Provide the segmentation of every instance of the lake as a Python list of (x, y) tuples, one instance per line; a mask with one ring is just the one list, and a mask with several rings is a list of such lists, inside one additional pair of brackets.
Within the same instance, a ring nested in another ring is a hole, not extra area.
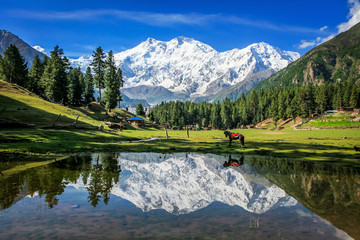
[(202, 154), (194, 153), (159, 154), (155, 153), (97, 153), (70, 156), (66, 159), (41, 166), (13, 171), (16, 168), (32, 161), (26, 158), (15, 161), (1, 160), (0, 165), (0, 239), (173, 239), (360, 239), (360, 169), (336, 164), (301, 161), (252, 156)]

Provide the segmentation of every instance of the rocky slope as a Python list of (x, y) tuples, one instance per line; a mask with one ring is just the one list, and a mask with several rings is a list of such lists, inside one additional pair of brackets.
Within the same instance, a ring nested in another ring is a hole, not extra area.
[(8, 31), (4, 30), (0, 30), (0, 54), (3, 55), (3, 53), (8, 47), (11, 44), (15, 45), (19, 50), (21, 54), (25, 59), (25, 60), (28, 64), (28, 67), (30, 67), (35, 56), (38, 55), (42, 59), (44, 55), (44, 54), (38, 51), (25, 42), (17, 36)]

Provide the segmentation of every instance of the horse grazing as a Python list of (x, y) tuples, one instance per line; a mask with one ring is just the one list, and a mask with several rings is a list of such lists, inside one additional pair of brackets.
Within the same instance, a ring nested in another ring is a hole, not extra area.
[(227, 137), (229, 137), (229, 144), (231, 147), (231, 143), (233, 139), (237, 140), (238, 138), (241, 144), (241, 147), (244, 148), (244, 138), (245, 138), (242, 134), (236, 133), (232, 133), (228, 131), (224, 131), (224, 135)]

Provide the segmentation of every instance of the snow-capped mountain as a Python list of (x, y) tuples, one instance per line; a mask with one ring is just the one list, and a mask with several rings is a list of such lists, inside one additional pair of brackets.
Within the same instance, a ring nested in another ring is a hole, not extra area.
[[(244, 81), (257, 73), (271, 69), (273, 73), (287, 66), (290, 62), (294, 61), (301, 56), (296, 52), (284, 51), (263, 42), (253, 44), (243, 49), (235, 49), (223, 52), (219, 52), (207, 45), (191, 38), (182, 37), (178, 37), (168, 41), (160, 41), (150, 38), (133, 48), (126, 51), (114, 54), (115, 59), (118, 67), (122, 69), (125, 82), (124, 88), (129, 88), (141, 86), (163, 87), (177, 94), (181, 93), (191, 98), (201, 97), (213, 95), (223, 89), (237, 84)], [(80, 59), (69, 60), (73, 67), (80, 67), (84, 71), (91, 61), (90, 58), (81, 57)], [(262, 80), (269, 76), (265, 74)]]
[[(112, 194), (128, 200), (144, 211), (149, 211), (155, 209), (163, 209), (170, 213), (177, 214), (185, 214), (196, 211), (205, 207), (214, 202), (221, 202), (233, 206), (239, 206), (250, 212), (259, 213), (263, 213), (273, 208), (296, 205), (297, 201), (288, 195), (282, 190), (257, 173), (248, 164), (235, 168), (226, 168), (222, 165), (226, 159), (225, 157), (213, 155), (187, 154), (189, 155), (170, 155), (160, 158), (161, 154), (139, 153), (121, 153), (118, 160), (121, 165), (122, 170), (119, 181), (112, 189)], [(70, 184), (78, 189), (85, 189), (87, 186), (83, 184), (81, 178), (74, 184)]]
[(34, 46), (31, 47), (33, 48), (37, 51), (42, 53), (46, 55), (48, 55), (48, 54), (45, 49), (38, 45)]

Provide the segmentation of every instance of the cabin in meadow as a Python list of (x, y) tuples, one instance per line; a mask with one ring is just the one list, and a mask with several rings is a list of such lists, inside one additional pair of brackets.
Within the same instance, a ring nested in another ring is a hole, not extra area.
[(127, 119), (127, 122), (131, 124), (132, 126), (137, 127), (143, 126), (145, 122), (145, 120), (141, 118), (137, 117), (135, 117)]

